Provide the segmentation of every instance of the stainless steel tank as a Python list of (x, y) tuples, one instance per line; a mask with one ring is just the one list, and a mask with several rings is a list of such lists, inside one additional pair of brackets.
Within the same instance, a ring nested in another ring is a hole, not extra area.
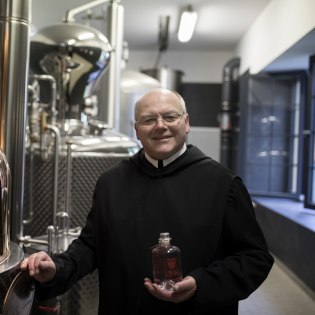
[(180, 92), (180, 90), (182, 82), (182, 78), (184, 74), (183, 72), (179, 70), (175, 70), (171, 69), (166, 66), (150, 69), (145, 69), (141, 70), (141, 72), (150, 76), (156, 79), (160, 82), (162, 88), (165, 88), (173, 90)]
[[(24, 212), (24, 235), (21, 240), (27, 253), (42, 250), (54, 253), (65, 250), (67, 246), (79, 233), (80, 229), (84, 224), (91, 205), (92, 196), (95, 184), (102, 172), (134, 154), (139, 148), (138, 144), (128, 136), (107, 128), (105, 123), (94, 118), (98, 104), (93, 95), (94, 86), (109, 65), (111, 54), (111, 45), (100, 31), (93, 28), (71, 22), (49, 26), (38, 32), (31, 41), (27, 140), (25, 159)], [(98, 304), (98, 282), (97, 271), (81, 280), (60, 299), (60, 314), (77, 314), (88, 315), (97, 314)], [(62, 229), (59, 224), (60, 214), (68, 218)]]
[(0, 225), (0, 264), (7, 260), (10, 255), (9, 241), (10, 239), (9, 231), (10, 229), (9, 225), (10, 221), (9, 215), (10, 203), (10, 194), (9, 196), (10, 188), (10, 170), (4, 153), (0, 149), (0, 196), (1, 200), (0, 205), (0, 216), (1, 220)]
[(1, 252), (0, 255), (0, 305), (1, 315), (6, 296), (11, 283), (13, 281), (19, 270), (19, 265), (22, 260), (24, 256), (22, 249), (16, 244), (10, 241), (9, 230), (10, 197), (11, 182), (11, 178), (10, 169), (5, 155), (0, 149), (0, 212), (1, 220), (0, 247)]
[(35, 74), (47, 74), (51, 75), (55, 78), (57, 86), (57, 109), (60, 122), (66, 119), (81, 119), (81, 115), (84, 111), (84, 100), (90, 96), (97, 81), (101, 76), (108, 65), (110, 58), (111, 47), (106, 37), (99, 31), (91, 27), (74, 23), (61, 23), (48, 26), (39, 31), (32, 39), (30, 53), (31, 51), (30, 67)]
[[(58, 251), (64, 250), (73, 238), (77, 237), (80, 229), (84, 224), (88, 213), (91, 207), (91, 203), (94, 186), (100, 174), (120, 161), (127, 158), (139, 149), (129, 138), (114, 132), (107, 131), (103, 136), (78, 136), (63, 138), (61, 146), (58, 166), (57, 215), (61, 212), (69, 213), (69, 220), (70, 232), (64, 240), (65, 246), (58, 247)], [(53, 225), (54, 181), (54, 155), (50, 153), (46, 161), (42, 160), (39, 149), (34, 148), (26, 154), (25, 193), (24, 206), (25, 220), (29, 223), (24, 225), (25, 234), (30, 235), (32, 239), (48, 241), (47, 227)], [(98, 307), (98, 271), (81, 279), (71, 290), (61, 297), (60, 304), (60, 314), (96, 315)], [(38, 243), (25, 243), (24, 250), (30, 254), (40, 250), (49, 251), (48, 245)], [(71, 139), (72, 145), (70, 173), (66, 146), (66, 142)], [(70, 190), (67, 189), (70, 181)]]
[[(27, 80), (29, 48), (30, 10), (30, 1), (26, 0), (2, 0), (0, 4), (0, 118), (0, 209), (1, 216), (0, 247), (0, 313), (8, 314), (2, 305), (8, 305), (8, 300), (7, 296), (11, 286), (19, 271), (19, 264), (24, 259), (24, 254), (21, 248), (14, 242), (22, 233), (21, 224), (23, 197), (24, 148)], [(10, 172), (9, 164), (12, 167)], [(15, 308), (18, 309), (17, 303)]]

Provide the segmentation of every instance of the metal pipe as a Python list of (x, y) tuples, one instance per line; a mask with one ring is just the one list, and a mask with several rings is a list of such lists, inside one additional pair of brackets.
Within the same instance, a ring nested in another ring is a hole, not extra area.
[(47, 240), (35, 239), (32, 238), (28, 236), (23, 236), (25, 237), (21, 237), (20, 236), (19, 241), (25, 245), (34, 244), (43, 245), (47, 245), (48, 247), (48, 242)]
[(56, 221), (57, 223), (55, 232), (56, 242), (56, 253), (60, 253), (66, 250), (64, 240), (67, 239), (69, 228), (69, 217), (68, 213), (64, 212), (58, 212), (56, 217)]
[(111, 60), (107, 73), (105, 73), (107, 89), (107, 103), (108, 127), (113, 129), (119, 130), (120, 126), (119, 120), (120, 106), (120, 93), (121, 71), (121, 65), (123, 50), (124, 24), (124, 10), (123, 6), (119, 4), (119, 1), (113, 1), (109, 9), (109, 14), (108, 25), (109, 33), (106, 35), (112, 47)]
[(42, 75), (34, 74), (29, 76), (31, 77), (29, 78), (33, 78), (40, 81), (48, 81), (51, 85), (51, 89), (52, 93), (51, 98), (51, 110), (52, 114), (51, 123), (52, 125), (56, 125), (57, 117), (56, 101), (57, 97), (57, 88), (56, 79), (51, 75)]
[(39, 140), (39, 109), (38, 97), (39, 93), (38, 92), (39, 88), (38, 81), (37, 81), (33, 83), (38, 85), (36, 86), (32, 85), (28, 85), (28, 117), (29, 135), (28, 140), (30, 144), (30, 145), (34, 142), (38, 142)]
[(10, 239), (9, 232), (9, 217), (10, 201), (9, 196), (11, 184), (11, 175), (9, 166), (6, 157), (0, 148), (0, 211), (1, 223), (0, 221), (1, 227), (1, 233), (0, 238), (2, 243), (0, 245), (0, 263), (6, 259), (10, 253), (9, 248), (9, 243)]
[(51, 255), (53, 254), (53, 246), (55, 242), (54, 236), (55, 228), (55, 227), (51, 225), (47, 227), (48, 243), (48, 254)]
[(112, 47), (111, 56), (111, 60), (107, 71), (104, 75), (104, 80), (101, 82), (105, 82), (107, 94), (106, 95), (107, 114), (106, 125), (107, 128), (114, 128), (119, 130), (120, 94), (121, 67), (123, 51), (124, 23), (124, 9), (122, 5), (120, 5), (120, 0), (96, 0), (68, 11), (64, 21), (71, 22), (75, 21), (74, 16), (81, 12), (85, 11), (104, 3), (110, 2), (108, 11), (107, 28), (109, 31), (107, 37)]
[(57, 205), (58, 197), (58, 175), (59, 161), (61, 136), (60, 135), (60, 131), (58, 127), (50, 125), (47, 125), (45, 129), (48, 131), (52, 131), (53, 132), (55, 136), (54, 141), (55, 139), (54, 146), (55, 150), (54, 155), (54, 166), (53, 185), (53, 225), (56, 226)]
[(237, 109), (238, 95), (237, 96), (238, 89), (237, 85), (238, 79), (238, 71), (240, 62), (240, 58), (233, 58), (226, 63), (223, 70), (222, 98), (220, 114), (221, 145), (220, 156), (220, 162), (227, 167), (233, 171), (234, 171), (235, 167), (234, 163), (236, 155), (236, 138), (235, 140), (236, 119), (235, 118)]
[(72, 143), (73, 142), (69, 141), (67, 143), (67, 174), (66, 193), (65, 212), (69, 215), (70, 215), (70, 211), (71, 205), (70, 200), (71, 202), (71, 180), (72, 162), (72, 158), (71, 154), (72, 150)]
[(30, 158), (29, 165), (29, 207), (29, 211), (26, 216), (26, 212), (24, 210), (24, 215), (25, 219), (23, 220), (23, 224), (26, 225), (31, 223), (33, 219), (34, 214), (33, 207), (33, 184), (34, 186), (33, 180), (34, 152), (32, 143), (30, 144), (29, 153)]
[(11, 169), (12, 179), (11, 202), (11, 239), (14, 240), (23, 234), (22, 214), (23, 210), (25, 145), (26, 114), (29, 58), (30, 32), (31, 0), (1, 0), (0, 3), (0, 117), (1, 121), (0, 128), (0, 147), (6, 155)]
[(67, 13), (65, 18), (65, 22), (73, 22), (75, 21), (74, 16), (78, 14), (79, 13), (86, 11), (101, 4), (106, 3), (111, 1), (113, 0), (97, 0), (89, 3), (85, 4), (73, 9), (70, 9)]

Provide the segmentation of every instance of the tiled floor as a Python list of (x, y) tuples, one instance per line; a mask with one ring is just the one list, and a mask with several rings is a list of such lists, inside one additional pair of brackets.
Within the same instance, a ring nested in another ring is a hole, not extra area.
[(313, 295), (308, 293), (299, 285), (293, 279), (282, 266), (279, 262), (276, 261), (266, 281), (247, 299), (240, 302), (239, 311), (239, 315), (315, 315), (315, 299)]

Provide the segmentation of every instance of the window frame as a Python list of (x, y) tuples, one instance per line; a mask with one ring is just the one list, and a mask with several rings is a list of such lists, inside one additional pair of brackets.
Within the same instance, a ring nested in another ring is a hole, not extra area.
[[(297, 135), (299, 143), (297, 154), (297, 162), (296, 191), (291, 193), (289, 189), (285, 192), (264, 191), (254, 190), (249, 188), (251, 195), (255, 196), (274, 197), (289, 198), (297, 200), (300, 200), (303, 189), (302, 185), (303, 173), (303, 164), (304, 137), (303, 132), (305, 124), (305, 113), (307, 89), (307, 76), (305, 71), (294, 71), (292, 72), (272, 73), (268, 73), (257, 75), (252, 75), (246, 74), (241, 78), (240, 89), (240, 109), (241, 113), (240, 134), (238, 164), (238, 173), (244, 178), (247, 185), (246, 180), (248, 174), (246, 162), (246, 151), (248, 144), (246, 140), (247, 136), (246, 124), (249, 117), (249, 105), (247, 100), (249, 92), (249, 81), (251, 78), (255, 79), (268, 79), (273, 80), (286, 78), (290, 79), (294, 79), (301, 84), (299, 91), (300, 92), (299, 113), (299, 129)], [(292, 174), (291, 170), (288, 175)], [(292, 152), (288, 153), (292, 155)], [(291, 132), (290, 137), (291, 139)]]
[[(304, 201), (304, 205), (306, 208), (315, 209), (315, 191), (313, 197), (312, 193), (315, 189), (315, 182), (314, 184), (315, 176), (315, 160), (315, 120), (315, 55), (310, 57), (309, 64), (309, 82), (308, 105), (306, 109), (306, 116), (310, 118), (306, 121), (305, 128), (303, 133), (305, 138), (304, 140), (305, 144), (305, 153), (304, 160), (305, 166), (303, 172), (305, 177), (303, 182), (304, 186), (304, 193), (305, 197)], [(312, 199), (314, 200), (312, 203)]]

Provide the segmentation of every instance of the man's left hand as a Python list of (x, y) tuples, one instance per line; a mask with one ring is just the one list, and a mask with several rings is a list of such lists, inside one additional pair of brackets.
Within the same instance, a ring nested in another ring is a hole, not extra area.
[(144, 284), (147, 289), (152, 295), (161, 300), (177, 303), (179, 303), (189, 299), (195, 294), (197, 288), (195, 279), (190, 276), (186, 276), (182, 281), (175, 283), (173, 291), (169, 291), (160, 287), (147, 278), (144, 279)]

